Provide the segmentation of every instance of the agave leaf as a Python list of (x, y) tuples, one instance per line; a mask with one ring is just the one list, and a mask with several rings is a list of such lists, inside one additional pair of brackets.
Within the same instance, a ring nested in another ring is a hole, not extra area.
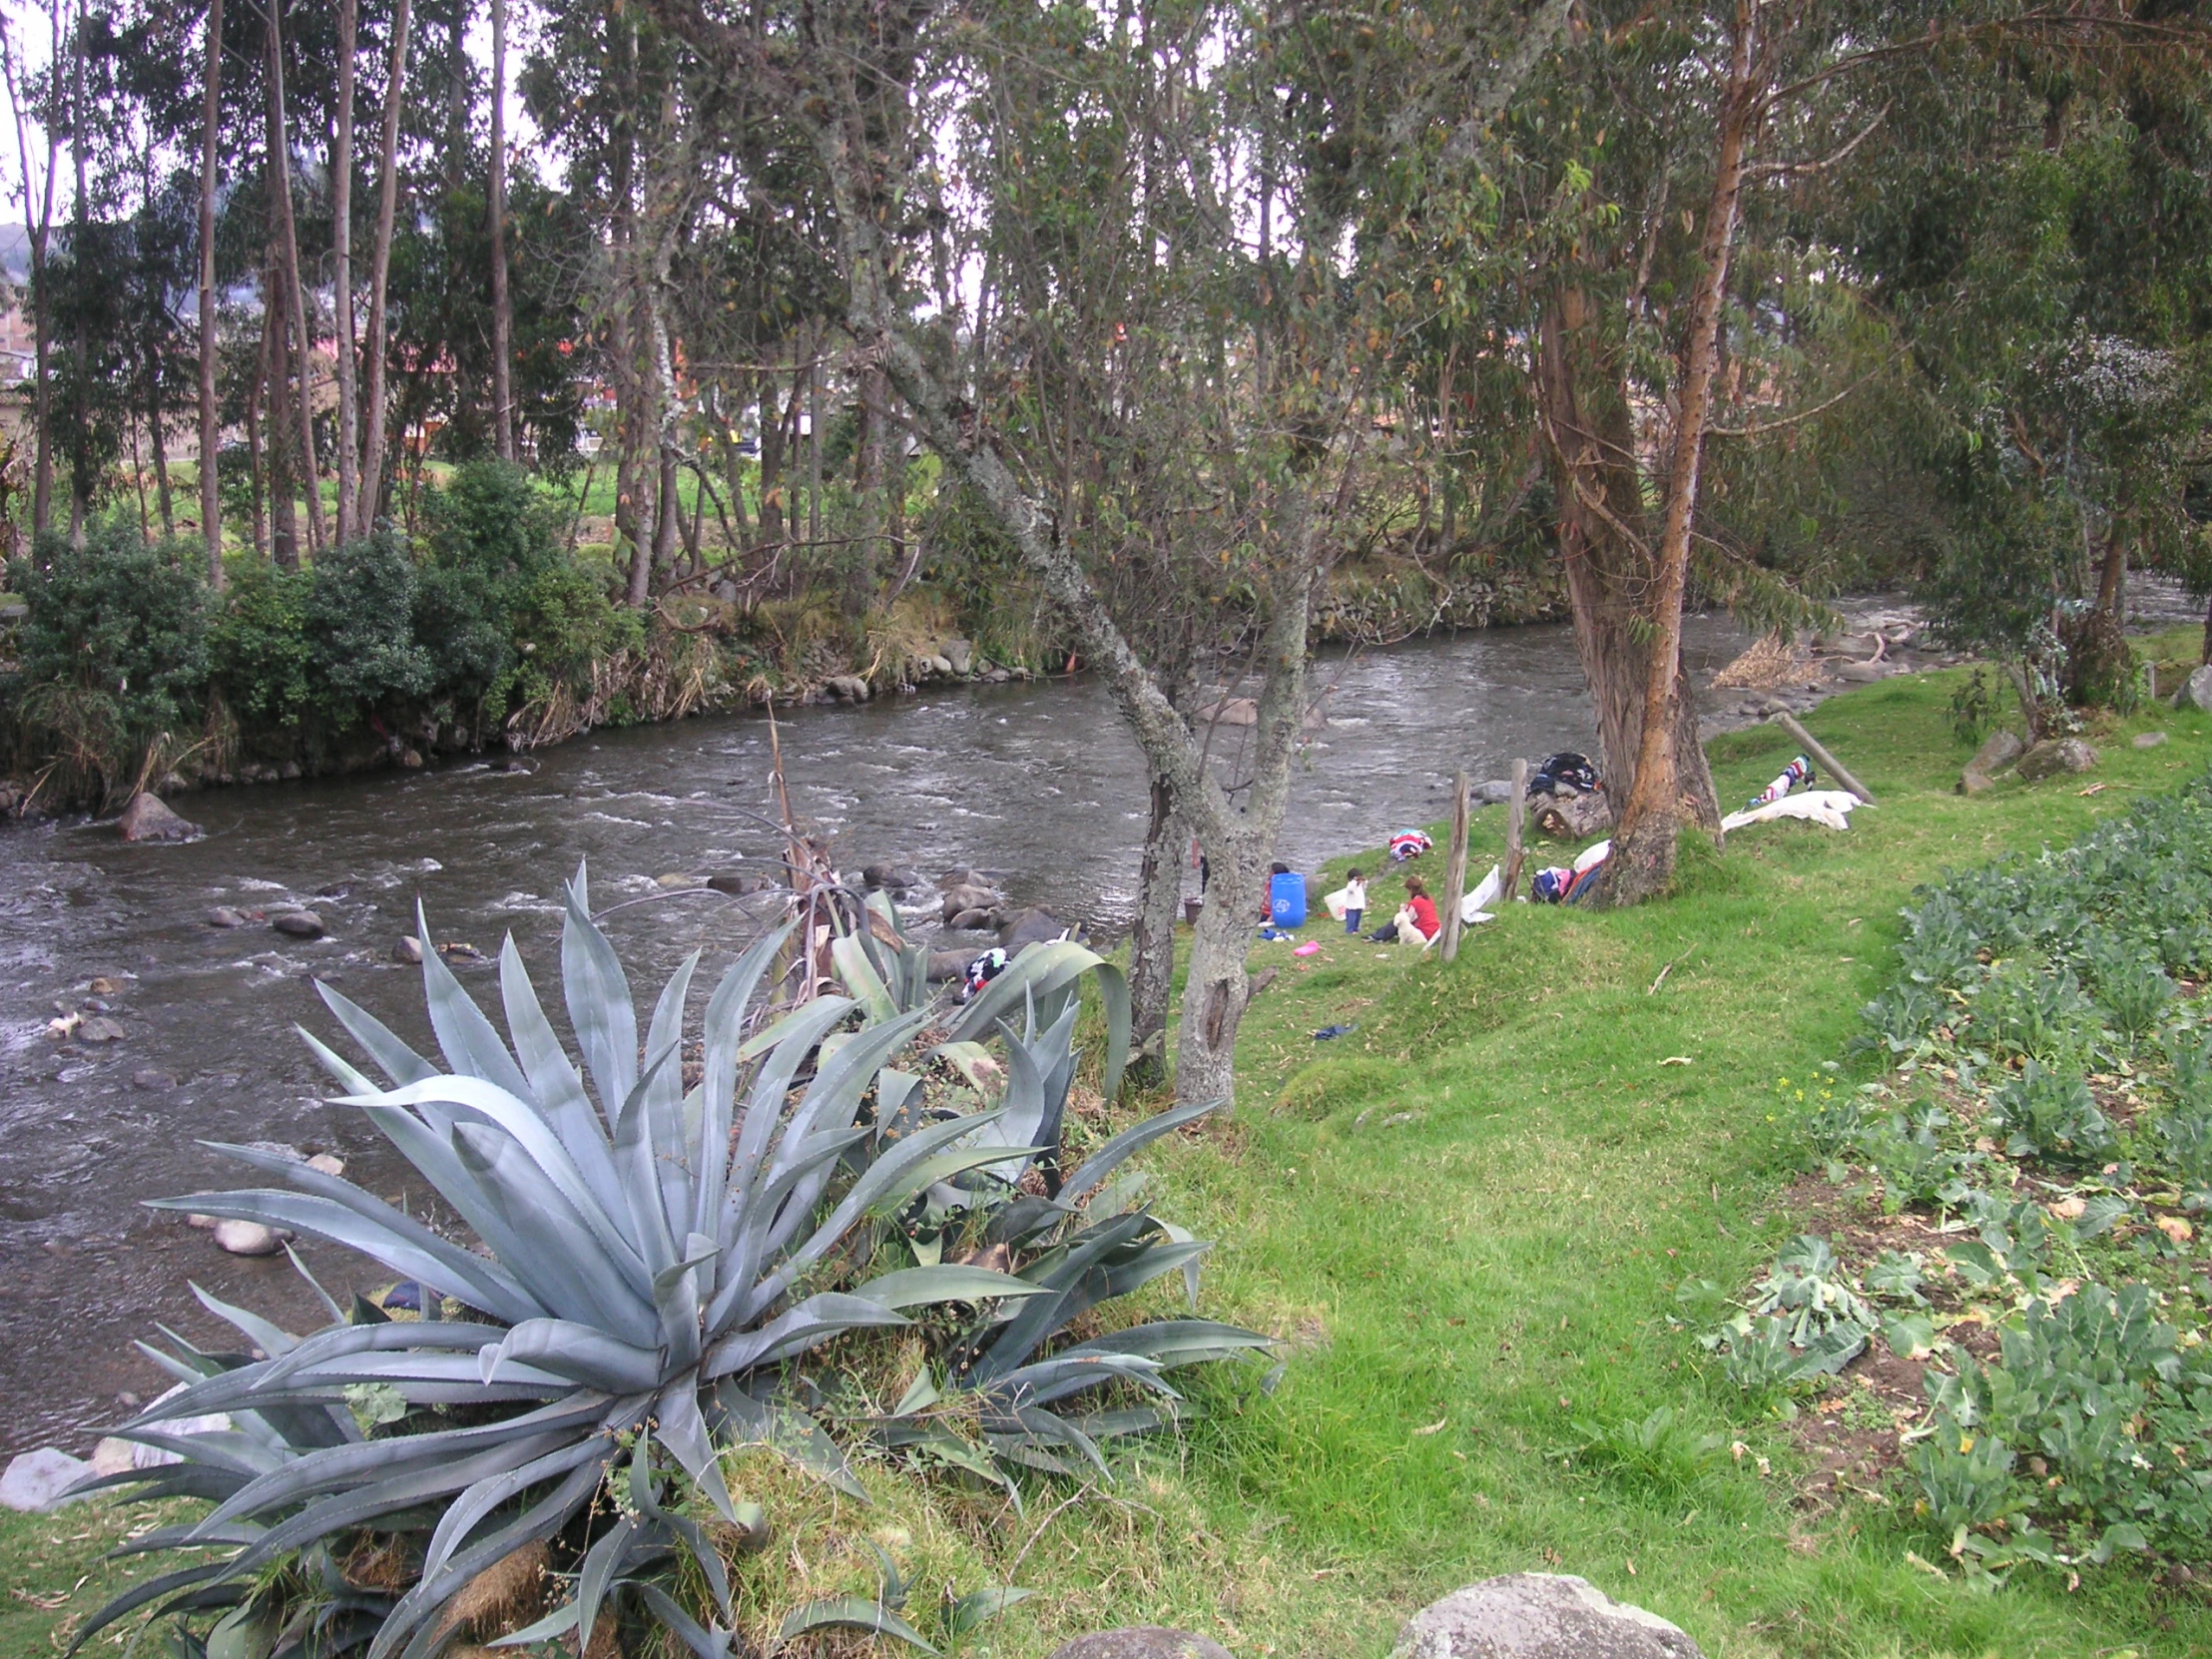
[(802, 1352), (842, 1331), (867, 1327), (896, 1327), (910, 1323), (892, 1310), (860, 1297), (837, 1293), (823, 1293), (810, 1298), (758, 1330), (739, 1332), (708, 1349), (700, 1365), (701, 1378), (710, 1381), (753, 1369)]
[(962, 1637), (1034, 1593), (1029, 1589), (1008, 1585), (977, 1590), (959, 1598), (946, 1613), (947, 1633)]
[(224, 1571), (228, 1561), (220, 1560), (193, 1564), (134, 1585), (123, 1591), (93, 1614), (76, 1632), (64, 1655), (73, 1655), (103, 1629), (143, 1607), (179, 1589), (205, 1584)]
[(586, 1553), (579, 1573), (576, 1600), (578, 1611), (578, 1629), (588, 1635), (596, 1630), (600, 1608), (616, 1577), (626, 1564), (626, 1556), (640, 1529), (640, 1523), (633, 1517), (624, 1515), (594, 1543)]
[(732, 1632), (703, 1627), (687, 1613), (659, 1586), (648, 1581), (641, 1581), (636, 1586), (642, 1599), (658, 1618), (689, 1647), (697, 1659), (728, 1659), (732, 1651)]
[(510, 935), (503, 940), (500, 957), (501, 989), (511, 1035), (530, 1087), (528, 1096), (585, 1173), (602, 1208), (612, 1211), (620, 1197), (607, 1161), (612, 1149), (605, 1126), (592, 1107), (581, 1076), (561, 1046)]
[[(152, 1208), (248, 1220), (316, 1236), (369, 1256), (402, 1278), (449, 1286), (470, 1305), (509, 1322), (543, 1315), (544, 1311), (510, 1276), (493, 1264), (447, 1243), (396, 1210), (362, 1193), (366, 1206), (341, 1203), (324, 1197), (261, 1189), (205, 1194), (145, 1202)], [(363, 1212), (369, 1205), (389, 1212), (389, 1217)]]
[(561, 955), (567, 1009), (589, 1072), (609, 1121), (635, 1085), (638, 1053), (636, 1015), (626, 974), (606, 937), (588, 917), (587, 869), (582, 861), (566, 893)]
[(662, 1227), (673, 1240), (683, 1235), (695, 1210), (693, 1157), (684, 1123), (681, 1045), (684, 1010), (700, 955), (695, 949), (671, 977), (658, 1002), (648, 1032), (641, 1102), (660, 1187)]
[(485, 1645), (494, 1648), (525, 1647), (551, 1641), (568, 1633), (577, 1627), (579, 1610), (577, 1602), (571, 1600), (527, 1627), (496, 1639)]
[(523, 1322), (510, 1330), (498, 1344), (485, 1347), (476, 1357), (482, 1382), (492, 1383), (506, 1366), (517, 1364), (573, 1381), (610, 1395), (650, 1391), (663, 1385), (661, 1353), (621, 1342), (593, 1327), (555, 1318)]
[(359, 1045), (398, 1087), (436, 1075), (437, 1069), (373, 1016), (318, 979), (313, 984), (319, 997)]
[(861, 936), (846, 933), (832, 941), (830, 948), (832, 963), (847, 992), (862, 1008), (870, 1022), (887, 1022), (899, 1018), (900, 1010), (888, 987), (872, 962)]
[[(705, 1051), (701, 1089), (703, 1105), (700, 1147), (721, 1150), (731, 1145), (738, 1050), (749, 1005), (771, 958), (791, 934), (789, 924), (756, 941), (727, 971), (711, 999), (704, 1018)], [(716, 1233), (721, 1220), (729, 1173), (728, 1156), (708, 1155), (698, 1175), (695, 1212), (688, 1225), (693, 1232)]]
[(1130, 1156), (1160, 1137), (1219, 1109), (1223, 1102), (1213, 1101), (1182, 1107), (1157, 1115), (1114, 1136), (1066, 1179), (1062, 1191), (1072, 1200), (1087, 1194)]
[(789, 1613), (779, 1629), (778, 1640), (783, 1643), (813, 1631), (839, 1629), (892, 1635), (927, 1654), (937, 1651), (918, 1631), (880, 1603), (860, 1596), (851, 1595), (821, 1599), (804, 1605)]
[(781, 1021), (739, 1050), (740, 1063), (751, 1057), (747, 1051), (764, 1042), (767, 1058), (755, 1076), (734, 1162), (733, 1185), (742, 1189), (760, 1175), (767, 1165), (772, 1141), (784, 1120), (784, 1103), (801, 1065), (814, 1054), (821, 1041), (854, 1006), (844, 998), (822, 997)]
[(279, 1358), (297, 1346), (298, 1340), (264, 1318), (214, 1297), (196, 1283), (190, 1283), (190, 1289), (202, 1306), (237, 1329), (272, 1358)]
[(467, 994), (438, 951), (430, 946), (431, 934), (423, 906), (417, 898), (417, 939), (423, 942), (421, 966), (426, 1005), (441, 1050), (453, 1071), (479, 1078), (520, 1099), (532, 1093), (523, 1072), (493, 1026)]
[(586, 1481), (575, 1501), (580, 1502), (597, 1488), (613, 1448), (612, 1439), (587, 1438), (516, 1469), (476, 1482), (444, 1512), (428, 1543), (417, 1592), (427, 1587), (453, 1563), (475, 1551), (463, 1547), (468, 1536), (486, 1516), (510, 1499), (557, 1475), (566, 1476), (557, 1491), (570, 1492)]
[(554, 1534), (592, 1495), (600, 1483), (602, 1471), (597, 1445), (586, 1448), (595, 1458), (572, 1471), (559, 1487), (513, 1522), (445, 1559), (435, 1570), (426, 1564), (421, 1580), (390, 1610), (369, 1650), (369, 1659), (386, 1659), (477, 1573), (519, 1548)]
[(1238, 1354), (1273, 1349), (1274, 1340), (1255, 1332), (1211, 1321), (1196, 1320), (1146, 1322), (1123, 1331), (1088, 1340), (1059, 1351), (1062, 1357), (1091, 1354), (1114, 1354), (1147, 1357), (1171, 1367), (1229, 1358)]
[(949, 1264), (894, 1271), (879, 1276), (854, 1290), (853, 1295), (887, 1308), (898, 1309), (945, 1302), (978, 1303), (997, 1299), (1051, 1294), (1048, 1289), (1002, 1273), (967, 1265)]

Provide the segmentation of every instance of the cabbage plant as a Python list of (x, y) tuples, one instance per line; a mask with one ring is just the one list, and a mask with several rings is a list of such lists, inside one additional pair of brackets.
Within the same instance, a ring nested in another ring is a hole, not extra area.
[[(345, 1180), (246, 1146), (217, 1148), (282, 1184), (161, 1201), (163, 1208), (251, 1220), (352, 1248), (423, 1288), (421, 1320), (335, 1324), (300, 1341), (257, 1341), (266, 1358), (224, 1367), (160, 1402), (122, 1431), (227, 1473), (199, 1487), (218, 1504), (174, 1544), (231, 1550), (185, 1592), (198, 1603), (273, 1566), (406, 1517), (434, 1514), (411, 1585), (377, 1616), (368, 1656), (420, 1658), (444, 1645), (440, 1611), (471, 1578), (518, 1550), (555, 1537), (593, 1501), (625, 1437), (646, 1426), (731, 1523), (752, 1531), (763, 1521), (726, 1488), (715, 1433), (821, 1435), (780, 1393), (781, 1367), (846, 1331), (906, 1324), (901, 1310), (950, 1300), (988, 1308), (1044, 1290), (977, 1266), (939, 1264), (883, 1274), (846, 1291), (810, 1288), (870, 1254), (871, 1219), (933, 1184), (1020, 1150), (974, 1143), (982, 1113), (882, 1141), (862, 1119), (877, 1075), (923, 1024), (920, 1011), (864, 1025), (830, 1049), (825, 1042), (857, 1008), (846, 998), (818, 998), (748, 1041), (756, 993), (786, 933), (759, 940), (726, 973), (704, 1010), (699, 1083), (683, 1086), (684, 1016), (698, 955), (678, 968), (653, 1007), (642, 1043), (628, 981), (610, 944), (590, 919), (584, 869), (566, 891), (561, 980), (581, 1065), (564, 1050), (509, 937), (499, 959), (505, 1038), (433, 951), (423, 953), (424, 988), (443, 1066), (417, 1053), (371, 1015), (325, 985), (321, 998), (390, 1086), (381, 1087), (312, 1035), (301, 1034), (342, 1089), (476, 1236), (471, 1249)], [(258, 1426), (241, 1436), (164, 1435), (164, 1422), (215, 1411)], [(191, 1490), (191, 1474), (150, 1471), (155, 1491)]]

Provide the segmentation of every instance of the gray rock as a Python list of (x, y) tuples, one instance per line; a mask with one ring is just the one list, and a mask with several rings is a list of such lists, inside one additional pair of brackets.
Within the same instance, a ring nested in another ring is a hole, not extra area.
[(162, 1069), (148, 1067), (134, 1072), (132, 1080), (134, 1086), (146, 1092), (164, 1093), (175, 1090), (178, 1086), (178, 1080), (174, 1074)]
[(2000, 730), (1990, 734), (1963, 769), (1955, 792), (1966, 795), (1976, 795), (1994, 788), (1994, 777), (2012, 766), (2024, 752), (2024, 746), (2018, 736), (2008, 730)]
[(2098, 765), (2099, 758), (2095, 750), (2079, 738), (2068, 738), (2040, 741), (2021, 756), (2015, 768), (2018, 777), (2027, 782), (2034, 782), (2061, 774), (2076, 774), (2088, 771)]
[(967, 908), (959, 911), (946, 919), (944, 926), (956, 931), (982, 931), (996, 927), (998, 914), (994, 909), (978, 908)]
[(237, 1219), (224, 1219), (216, 1222), (212, 1231), (216, 1244), (229, 1254), (250, 1257), (274, 1255), (279, 1251), (289, 1234), (252, 1221)]
[(2212, 665), (2205, 665), (2194, 670), (2189, 676), (2179, 698), (2180, 706), (2192, 707), (2201, 711), (2212, 711)]
[(1863, 662), (1847, 660), (1835, 664), (1831, 671), (1836, 679), (1853, 683), (1874, 683), (1888, 678), (1897, 672), (1897, 665), (1887, 661), (1873, 661)]
[(1018, 912), (1000, 931), (997, 943), (1011, 956), (1029, 944), (1046, 942), (1059, 938), (1068, 927), (1043, 908), (1031, 907)]
[(423, 959), (423, 949), (419, 939), (411, 935), (404, 935), (396, 942), (391, 953), (393, 961), (408, 965), (420, 965)]
[(964, 676), (970, 672), (973, 664), (973, 643), (965, 639), (951, 639), (943, 642), (941, 654), (952, 673)]
[(200, 827), (185, 820), (168, 808), (158, 797), (142, 792), (132, 798), (117, 822), (118, 832), (125, 842), (174, 842), (194, 839), (202, 833)]
[(1639, 1607), (1616, 1602), (1579, 1576), (1520, 1573), (1483, 1580), (1431, 1604), (1402, 1626), (1390, 1659), (1703, 1659), (1697, 1644), (1678, 1627)]
[(1512, 786), (1509, 780), (1492, 780), (1475, 785), (1472, 792), (1474, 800), (1485, 805), (1507, 803), (1511, 798)]
[(869, 864), (862, 869), (863, 883), (870, 889), (878, 888), (901, 892), (920, 885), (921, 879), (917, 871), (905, 866), (878, 864)]
[(842, 675), (830, 677), (824, 682), (824, 689), (834, 697), (847, 702), (859, 703), (868, 701), (871, 694), (867, 681), (857, 676)]
[(2147, 750), (2162, 746), (2169, 741), (2168, 734), (2162, 731), (2153, 731), (2138, 734), (2131, 741), (2131, 747), (2140, 750)]
[(933, 950), (928, 954), (927, 977), (932, 982), (958, 979), (964, 975), (967, 965), (973, 958), (974, 952), (958, 950)]
[(1001, 685), (1007, 683), (1013, 676), (1004, 668), (994, 668), (987, 676), (989, 683)]
[(941, 899), (941, 914), (947, 921), (964, 911), (989, 910), (1002, 903), (1001, 895), (988, 887), (969, 882), (947, 885)]
[(732, 872), (718, 872), (707, 877), (706, 885), (714, 890), (735, 896), (745, 896), (768, 890), (774, 884), (765, 877), (753, 874)]
[(224, 929), (243, 927), (249, 924), (249, 917), (241, 910), (228, 906), (215, 906), (207, 912), (205, 918), (208, 925)]
[(116, 1020), (105, 1015), (97, 1015), (83, 1021), (75, 1034), (80, 1042), (103, 1044), (122, 1040), (125, 1035), (124, 1027)]
[(288, 936), (308, 940), (323, 938), (327, 929), (320, 916), (311, 910), (300, 909), (278, 913), (271, 918), (271, 927)]
[(43, 1512), (55, 1508), (70, 1485), (91, 1471), (91, 1464), (53, 1447), (44, 1447), (14, 1456), (0, 1476), (0, 1506), (21, 1512)]
[(927, 667), (938, 677), (951, 677), (955, 672), (953, 665), (947, 656), (940, 654), (929, 659)]
[(1079, 1636), (1055, 1649), (1049, 1659), (1234, 1659), (1227, 1649), (1206, 1636), (1157, 1626), (1123, 1627)]

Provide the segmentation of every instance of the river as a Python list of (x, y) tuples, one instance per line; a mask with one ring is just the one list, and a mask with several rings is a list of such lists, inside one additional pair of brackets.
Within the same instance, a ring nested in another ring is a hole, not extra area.
[[(207, 834), (181, 846), (123, 845), (110, 826), (76, 819), (0, 830), (0, 1454), (50, 1442), (74, 1451), (165, 1381), (131, 1345), (161, 1321), (217, 1349), (232, 1333), (193, 1303), (188, 1284), (308, 1328), (318, 1320), (284, 1259), (237, 1260), (144, 1199), (255, 1182), (199, 1142), (268, 1140), (337, 1153), (370, 1189), (421, 1205), (403, 1164), (329, 1092), (290, 1027), (334, 1035), (309, 979), (325, 978), (428, 1049), (416, 972), (391, 960), (420, 895), (435, 939), (471, 941), (490, 958), (511, 929), (543, 988), (550, 985), (562, 879), (588, 858), (595, 907), (641, 897), (606, 921), (643, 999), (685, 952), (704, 946), (706, 988), (740, 935), (741, 911), (720, 897), (655, 897), (661, 875), (766, 868), (779, 843), (759, 819), (771, 804), (769, 723), (751, 713), (592, 735), (538, 756), (533, 774), (462, 762), (425, 771), (202, 793), (176, 803)], [(790, 712), (780, 733), (795, 816), (831, 839), (840, 868), (888, 860), (934, 875), (954, 864), (986, 870), (1009, 898), (1113, 931), (1132, 910), (1146, 796), (1141, 759), (1098, 682), (1082, 677)], [(1321, 662), (1331, 722), (1306, 751), (1279, 852), (1298, 868), (1442, 815), (1451, 772), (1500, 777), (1515, 756), (1595, 747), (1589, 702), (1563, 627), (1470, 633)], [(48, 1039), (47, 1020), (87, 1004), (93, 976), (121, 984), (104, 997), (125, 1036), (99, 1047)], [(204, 919), (214, 905), (270, 911), (309, 903), (328, 923), (328, 937), (303, 944), (260, 924), (224, 931)], [(1694, 619), (1685, 651), (1700, 683), (1744, 641), (1725, 621)], [(358, 1259), (312, 1244), (305, 1252), (335, 1294), (378, 1283)], [(464, 984), (496, 1002), (496, 971), (462, 969)]]

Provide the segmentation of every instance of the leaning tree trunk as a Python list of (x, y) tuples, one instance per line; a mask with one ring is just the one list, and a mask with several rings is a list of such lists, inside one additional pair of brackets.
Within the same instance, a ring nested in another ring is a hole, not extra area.
[(1698, 500), (1702, 454), (1719, 354), (1719, 337), (1748, 140), (1758, 112), (1752, 84), (1756, 6), (1743, 0), (1738, 10), (1712, 197), (1707, 213), (1685, 353), (1685, 371), (1673, 441), (1664, 520), (1649, 603), (1650, 642), (1646, 658), (1645, 707), (1635, 780), (1621, 813), (1594, 899), (1606, 908), (1632, 904), (1663, 892), (1672, 881), (1682, 821), (1677, 722), (1687, 700), (1681, 696), (1680, 640), (1692, 526)]
[(216, 207), (220, 158), (223, 0), (211, 0), (207, 25), (201, 185), (199, 209), (199, 374), (198, 397), (201, 516), (209, 583), (219, 593), (225, 584), (220, 496), (220, 405), (218, 395), (219, 326), (216, 287)]
[(1150, 819), (1141, 861), (1137, 910), (1132, 929), (1129, 980), (1131, 1011), (1131, 1080), (1140, 1086), (1155, 1087), (1167, 1080), (1166, 1036), (1173, 989), (1176, 921), (1180, 907), (1185, 830), (1174, 809), (1172, 790), (1167, 780), (1154, 770), (1150, 787)]

